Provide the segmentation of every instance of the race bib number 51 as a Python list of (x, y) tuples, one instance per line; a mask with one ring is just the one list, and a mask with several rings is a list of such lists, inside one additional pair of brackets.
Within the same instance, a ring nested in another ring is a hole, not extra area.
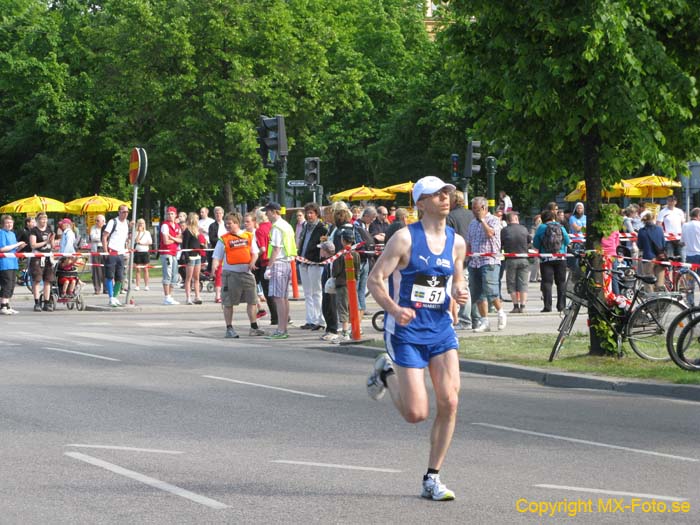
[(441, 276), (417, 274), (411, 292), (411, 301), (415, 303), (421, 303), (424, 305), (440, 305), (444, 304), (447, 296), (446, 289), (447, 276)]

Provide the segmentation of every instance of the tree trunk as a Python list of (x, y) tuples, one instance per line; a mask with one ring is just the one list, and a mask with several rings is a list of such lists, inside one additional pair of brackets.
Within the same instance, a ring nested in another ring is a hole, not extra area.
[(234, 211), (234, 205), (233, 194), (231, 185), (230, 181), (226, 180), (223, 187), (224, 193), (224, 208), (226, 212), (230, 212)]
[[(599, 216), (599, 210), (601, 203), (602, 182), (600, 174), (599, 151), (601, 140), (597, 127), (595, 126), (582, 138), (584, 175), (586, 186), (586, 204), (585, 208), (586, 220), (586, 250), (593, 250), (600, 245), (600, 235), (595, 226)], [(589, 317), (590, 355), (601, 356), (607, 354), (601, 346), (601, 341), (593, 328), (596, 324), (595, 312), (589, 309), (588, 313)], [(596, 268), (598, 268), (603, 264), (599, 256), (593, 259)], [(601, 276), (597, 273), (596, 280)]]

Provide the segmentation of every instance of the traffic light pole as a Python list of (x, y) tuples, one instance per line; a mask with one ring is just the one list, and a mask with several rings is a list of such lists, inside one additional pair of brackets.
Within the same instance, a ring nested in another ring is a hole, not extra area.
[(286, 207), (286, 190), (287, 168), (287, 157), (285, 156), (280, 158), (281, 159), (278, 165), (278, 202), (282, 207)]
[(489, 209), (492, 213), (494, 212), (496, 207), (495, 190), (495, 179), (497, 168), (497, 162), (495, 157), (491, 156), (486, 158), (487, 186), (487, 197)]

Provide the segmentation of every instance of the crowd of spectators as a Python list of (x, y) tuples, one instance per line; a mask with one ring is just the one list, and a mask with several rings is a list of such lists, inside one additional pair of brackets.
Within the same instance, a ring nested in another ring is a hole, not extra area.
[[(361, 245), (352, 255), (360, 318), (366, 314), (366, 280), (378, 252), (397, 230), (413, 220), (405, 208), (335, 203), (322, 208), (313, 202), (291, 213), (288, 223), (278, 209), (257, 208), (236, 220), (236, 232), (248, 232), (255, 247), (255, 263), (247, 269), (255, 284), (254, 300), (251, 324), (265, 317), (282, 333), (287, 334), (288, 306), (272, 297), (266, 271), (270, 269), (271, 237), (279, 237), (277, 261), (294, 264), (304, 294), (305, 318), (299, 329), (319, 332), (324, 341), (341, 341), (350, 337), (345, 257), (335, 257), (349, 246)], [(477, 196), (467, 207), (461, 192), (454, 192), (447, 223), (467, 240), (468, 251), (491, 255), (469, 257), (464, 271), (472, 294), (469, 301), (454, 311), (456, 329), (491, 330), (487, 313), (496, 311), (499, 329), (505, 329), (508, 319), (501, 300), (508, 297), (512, 303), (511, 315), (527, 312), (528, 282), (539, 282), (545, 312), (564, 310), (566, 278), (571, 259), (560, 256), (582, 241), (588, 224), (583, 202), (576, 202), (568, 213), (552, 202), (533, 218), (529, 229), (523, 225), (510, 197), (500, 191), (499, 205), (491, 215), (486, 199)], [(119, 296), (124, 277), (125, 260), (133, 249), (135, 273), (134, 290), (150, 290), (149, 268), (155, 251), (161, 260), (164, 305), (180, 304), (173, 296), (173, 289), (183, 287), (186, 305), (202, 304), (202, 284), (212, 280), (216, 304), (224, 302), (223, 264), (214, 264), (214, 251), (221, 238), (233, 232), (226, 225), (223, 207), (216, 206), (210, 219), (208, 207), (201, 208), (198, 215), (168, 208), (155, 238), (149, 231), (143, 218), (136, 221), (136, 234), (132, 242), (126, 205), (108, 222), (103, 215), (97, 215), (83, 242), (89, 244), (93, 293), (109, 295), (110, 306), (120, 306)], [(603, 252), (617, 262), (624, 254), (644, 274), (657, 274), (661, 283), (664, 267), (657, 263), (669, 256), (679, 256), (691, 263), (700, 264), (700, 209), (693, 209), (688, 220), (676, 204), (676, 197), (670, 196), (659, 212), (632, 204), (623, 209), (622, 228), (601, 241)], [(58, 252), (69, 255), (82, 243), (70, 218), (58, 221), (55, 232), (49, 224), (45, 212), (27, 219), (12, 243), (4, 239), (3, 252), (16, 243), (13, 251)], [(74, 272), (69, 256), (64, 267), (47, 263), (48, 257), (29, 258), (28, 271), (33, 281), (34, 310), (45, 312), (53, 281), (58, 281), (57, 271)], [(280, 230), (275, 234), (271, 217), (290, 225), (294, 247), (284, 245)], [(547, 239), (553, 226), (561, 228), (561, 238), (556, 247), (559, 257), (548, 254)], [(9, 307), (8, 286), (3, 286), (0, 310), (13, 310)], [(71, 294), (71, 282), (62, 282), (61, 293)], [(544, 256), (533, 256), (533, 250), (539, 250)], [(257, 323), (251, 332), (259, 333)], [(285, 312), (280, 320), (279, 307)]]

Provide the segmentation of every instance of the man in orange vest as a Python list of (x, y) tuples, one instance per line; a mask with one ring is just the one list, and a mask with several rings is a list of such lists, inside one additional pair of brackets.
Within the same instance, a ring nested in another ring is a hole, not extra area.
[(234, 212), (226, 215), (224, 221), (227, 231), (217, 242), (212, 257), (212, 273), (215, 273), (219, 265), (223, 264), (222, 283), (222, 299), (226, 329), (226, 338), (240, 338), (232, 326), (233, 308), (243, 302), (247, 303), (247, 312), (250, 325), (249, 336), (260, 336), (265, 335), (264, 331), (258, 327), (256, 316), (257, 310), (257, 291), (255, 279), (253, 274), (259, 254), (259, 250), (253, 233), (241, 229), (242, 218), (240, 213)]

